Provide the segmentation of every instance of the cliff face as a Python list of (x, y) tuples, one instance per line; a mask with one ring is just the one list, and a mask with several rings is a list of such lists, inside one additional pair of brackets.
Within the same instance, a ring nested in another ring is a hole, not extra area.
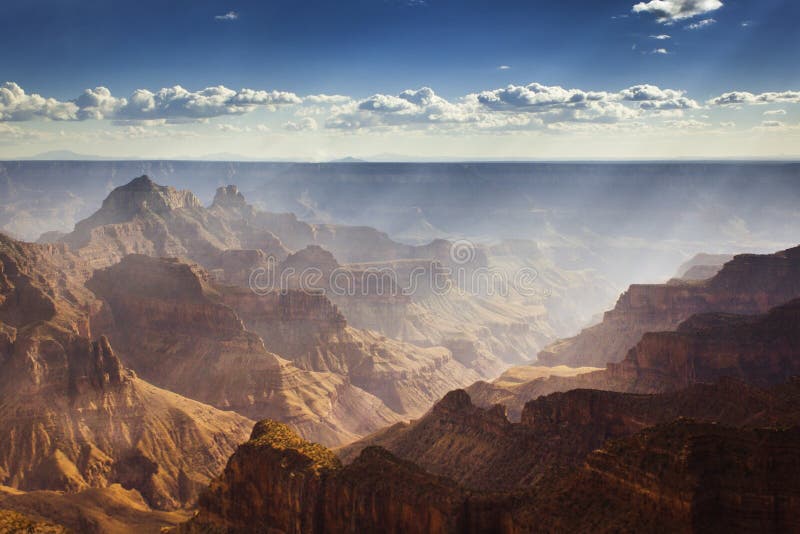
[[(800, 410), (800, 381), (764, 390), (731, 380), (715, 385), (697, 385), (683, 391), (658, 395), (641, 395), (582, 390), (542, 398), (527, 404), (521, 423), (508, 423), (500, 409), (483, 410), (473, 406), (464, 391), (452, 391), (420, 421), (392, 427), (338, 454), (349, 464), (343, 466), (329, 450), (301, 440), (285, 426), (267, 420), (257, 425), (249, 442), (239, 448), (222, 474), (201, 498), (199, 514), (178, 532), (245, 532), (272, 528), (285, 532), (501, 532), (659, 530), (686, 532), (716, 530), (720, 524), (735, 532), (790, 531), (798, 528), (800, 487), (797, 482)], [(441, 477), (450, 473), (459, 480)]]
[(800, 424), (800, 382), (796, 381), (768, 389), (755, 388), (733, 378), (714, 385), (698, 384), (684, 390), (656, 395), (645, 395), (581, 389), (548, 395), (526, 403), (519, 423), (509, 423), (501, 406), (485, 409), (474, 406), (465, 391), (452, 391), (422, 418), (409, 424), (395, 425), (337, 451), (343, 462), (350, 462), (367, 446), (382, 446), (399, 457), (416, 463), (433, 473), (451, 478), (468, 488), (487, 491), (522, 489), (546, 485), (559, 475), (581, 465), (586, 455), (609, 439), (629, 436), (648, 427), (686, 417), (733, 426), (750, 425), (767, 426)]
[(82, 263), (59, 247), (20, 244), (1, 236), (0, 241), (0, 261), (2, 276), (2, 317), (0, 321), (0, 394), (4, 400), (0, 408), (0, 483), (25, 490), (49, 489), (76, 492), (91, 487), (106, 487), (114, 483), (138, 490), (153, 507), (172, 508), (189, 504), (209, 479), (215, 474), (251, 424), (250, 420), (185, 399), (147, 384), (123, 366), (107, 338), (90, 339), (89, 312), (93, 305), (89, 292), (78, 283)]
[[(290, 423), (307, 437), (327, 443), (338, 444), (396, 421), (398, 416), (377, 398), (352, 384), (346, 375), (302, 369), (267, 349), (261, 337), (247, 329), (239, 315), (257, 316), (288, 340), (315, 339), (315, 331), (341, 328), (342, 317), (324, 298), (296, 292), (262, 299), (253, 293), (215, 286), (203, 269), (173, 260), (129, 255), (116, 266), (97, 271), (87, 284), (107, 305), (94, 315), (94, 327), (106, 330), (128, 365), (143, 377), (160, 386), (223, 409), (230, 409), (252, 418), (270, 417)], [(225, 303), (236, 303), (237, 310)]]
[(572, 376), (553, 375), (515, 383), (503, 382), (502, 377), (493, 383), (478, 382), (467, 388), (479, 406), (487, 406), (501, 402), (509, 407), (509, 413), (519, 414), (526, 402), (539, 396), (581, 388), (626, 392), (650, 393), (679, 390), (695, 383), (712, 383), (724, 377), (734, 377), (751, 384), (763, 386), (778, 384), (789, 379), (800, 371), (800, 314), (800, 299), (795, 299), (762, 315), (698, 314), (681, 323), (674, 332), (647, 332), (620, 363), (609, 363), (605, 370), (590, 371)]
[(497, 528), (502, 522), (504, 508), (486, 506), (486, 502), (470, 496), (451, 481), (433, 476), (411, 463), (402, 461), (380, 448), (367, 448), (350, 466), (342, 467), (337, 458), (327, 449), (301, 440), (286, 427), (270, 421), (263, 421), (256, 426), (250, 440), (239, 448), (220, 477), (210, 487), (200, 500), (200, 511), (194, 519), (179, 528), (178, 532), (246, 532), (274, 530), (289, 533), (334, 532), (369, 532), (414, 533), (477, 532), (486, 526)]
[(800, 372), (800, 298), (773, 309), (767, 314), (756, 316), (744, 316), (713, 314), (697, 315), (682, 323), (675, 332), (647, 333), (620, 364), (609, 364), (607, 373), (612, 379), (626, 383), (629, 390), (648, 392), (682, 388), (694, 382), (711, 382), (722, 376), (733, 376), (761, 386), (783, 382)]
[(539, 361), (545, 365), (600, 366), (621, 361), (629, 350), (645, 333), (673, 330), (683, 321), (695, 314), (710, 312), (745, 314), (758, 314), (800, 296), (800, 247), (768, 255), (740, 255), (724, 265), (716, 275), (706, 280), (690, 282), (680, 281), (662, 285), (632, 285), (619, 299), (614, 309), (605, 313), (602, 323), (583, 330), (578, 336), (556, 342), (539, 353)]

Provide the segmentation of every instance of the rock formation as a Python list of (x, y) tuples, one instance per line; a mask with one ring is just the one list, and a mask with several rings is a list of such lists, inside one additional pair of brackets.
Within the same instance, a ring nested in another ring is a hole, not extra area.
[(758, 314), (800, 296), (800, 246), (768, 255), (743, 254), (726, 263), (718, 273), (710, 279), (698, 281), (677, 281), (662, 285), (632, 285), (619, 299), (614, 309), (605, 313), (602, 323), (585, 329), (575, 337), (555, 342), (539, 353), (539, 362), (544, 365), (601, 366), (622, 360), (630, 348), (647, 332), (673, 330), (683, 321), (696, 313), (713, 312), (744, 314)]
[(118, 483), (141, 492), (149, 504), (165, 510), (190, 504), (201, 487), (216, 473), (252, 423), (244, 417), (220, 411), (150, 385), (124, 367), (105, 336), (92, 340), (89, 313), (92, 303), (89, 292), (76, 282), (82, 269), (80, 261), (60, 247), (25, 244), (0, 236), (0, 394), (4, 400), (0, 409), (0, 476), (2, 484), (25, 490), (51, 489), (71, 492)]
[[(94, 268), (111, 266), (130, 253), (183, 258), (200, 264), (222, 282), (247, 287), (253, 270), (308, 265), (326, 273), (339, 264), (356, 284), (355, 291), (331, 297), (355, 328), (375, 330), (388, 337), (426, 347), (448, 345), (454, 340), (467, 341), (468, 350), (453, 356), (461, 362), (474, 365), (473, 369), (486, 379), (495, 376), (507, 362), (527, 362), (546, 342), (575, 329), (584, 321), (580, 314), (587, 306), (572, 305), (573, 301), (591, 302), (590, 308), (606, 305), (609, 288), (589, 272), (565, 271), (547, 262), (535, 247), (508, 244), (499, 248), (471, 247), (463, 264), (451, 257), (452, 242), (440, 239), (425, 245), (412, 246), (395, 242), (384, 233), (369, 227), (304, 223), (292, 214), (262, 212), (248, 204), (234, 185), (219, 188), (211, 206), (205, 209), (191, 193), (156, 184), (145, 175), (112, 191), (99, 211), (76, 225), (75, 231), (61, 238)], [(540, 270), (541, 294), (525, 298), (477, 294), (463, 284), (464, 277), (452, 275), (456, 290), (442, 296), (422, 289), (406, 294), (371, 289), (372, 271), (394, 269), (396, 286), (408, 289), (407, 276), (420, 265), (429, 273), (441, 268), (473, 275), (478, 269), (501, 269), (509, 280), (522, 264)]]
[(93, 316), (96, 327), (108, 332), (127, 364), (152, 383), (195, 399), (257, 419), (268, 417), (289, 423), (306, 437), (334, 445), (349, 441), (406, 417), (418, 416), (446, 391), (473, 381), (479, 377), (454, 360), (446, 349), (424, 349), (389, 340), (375, 334), (348, 328), (340, 312), (324, 296), (293, 290), (260, 295), (245, 289), (217, 285), (203, 269), (176, 261), (131, 254), (115, 266), (97, 271), (87, 285), (108, 305)]
[[(697, 385), (683, 391), (653, 396), (581, 390), (551, 396), (529, 403), (520, 423), (510, 423), (499, 408), (484, 410), (473, 406), (465, 391), (452, 391), (422, 419), (407, 426), (397, 425), (339, 453), (346, 466), (328, 449), (305, 441), (277, 422), (263, 421), (256, 426), (250, 440), (237, 450), (223, 473), (202, 496), (198, 515), (180, 528), (178, 532), (244, 532), (272, 528), (285, 532), (508, 532), (667, 529), (671, 531), (714, 531), (716, 521), (735, 531), (792, 530), (798, 527), (798, 448), (800, 444), (800, 380), (766, 390), (730, 380), (714, 386)], [(772, 476), (775, 465), (782, 474)]]
[(780, 383), (799, 373), (800, 367), (800, 299), (795, 299), (762, 315), (698, 314), (681, 323), (674, 332), (647, 332), (620, 363), (609, 363), (606, 369), (565, 376), (552, 375), (515, 383), (501, 382), (491, 383), (480, 381), (467, 388), (479, 406), (488, 406), (500, 402), (508, 406), (510, 414), (518, 414), (527, 401), (543, 395), (579, 388), (588, 388), (627, 392), (650, 393), (677, 390), (694, 383), (712, 383), (724, 377), (735, 377), (755, 385), (766, 386)]

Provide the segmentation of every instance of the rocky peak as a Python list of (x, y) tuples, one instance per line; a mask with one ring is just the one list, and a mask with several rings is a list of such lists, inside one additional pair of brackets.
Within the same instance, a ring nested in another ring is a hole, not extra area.
[(226, 186), (217, 188), (215, 196), (212, 205), (223, 207), (243, 207), (247, 205), (244, 197), (239, 191), (236, 185), (231, 184)]
[(200, 202), (191, 191), (179, 191), (170, 186), (162, 186), (153, 182), (148, 176), (144, 175), (133, 180), (127, 184), (114, 189), (104, 201), (100, 213), (104, 212), (113, 219), (124, 220), (138, 213), (148, 210), (158, 214), (166, 213), (172, 210), (183, 208), (196, 208), (201, 206)]

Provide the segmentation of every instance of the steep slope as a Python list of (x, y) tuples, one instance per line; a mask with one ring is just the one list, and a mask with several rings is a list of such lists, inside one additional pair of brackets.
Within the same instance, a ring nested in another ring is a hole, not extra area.
[(588, 372), (571, 377), (555, 375), (515, 384), (478, 382), (467, 388), (479, 406), (488, 406), (500, 401), (508, 406), (511, 413), (519, 413), (526, 401), (551, 393), (579, 388), (646, 393), (676, 390), (697, 382), (713, 382), (723, 377), (736, 377), (754, 385), (765, 386), (781, 383), (800, 373), (800, 299), (795, 299), (762, 315), (698, 314), (681, 323), (674, 332), (647, 332), (620, 363), (609, 363), (605, 370)]
[(694, 314), (708, 312), (747, 314), (763, 313), (773, 307), (800, 296), (800, 246), (768, 255), (745, 254), (736, 256), (710, 279), (698, 281), (676, 281), (662, 285), (632, 285), (619, 299), (614, 309), (605, 313), (602, 323), (588, 328), (575, 337), (558, 341), (545, 348), (538, 355), (539, 362), (544, 365), (599, 366), (621, 361), (627, 352), (645, 333), (672, 330), (680, 323)]
[(116, 483), (139, 490), (152, 506), (171, 509), (192, 502), (198, 491), (220, 468), (252, 423), (244, 417), (221, 411), (149, 385), (123, 366), (104, 336), (92, 342), (88, 310), (93, 306), (87, 289), (75, 283), (81, 262), (60, 247), (25, 244), (0, 236), (0, 415), (0, 482), (23, 490), (54, 489), (72, 492)]
[[(225, 303), (225, 297), (201, 268), (171, 260), (131, 254), (113, 267), (96, 271), (87, 284), (106, 304), (94, 317), (95, 326), (107, 332), (127, 363), (142, 376), (160, 386), (201, 401), (255, 418), (269, 417), (289, 422), (306, 436), (327, 443), (341, 443), (398, 420), (398, 416), (374, 396), (352, 385), (345, 375), (304, 370), (266, 349), (261, 337), (246, 329), (236, 312)], [(280, 303), (264, 300), (254, 302), (264, 314), (286, 314), (286, 319), (298, 321), (285, 327), (297, 337), (314, 334), (305, 331), (306, 323), (325, 318), (329, 305), (320, 298), (300, 302), (306, 295), (293, 292)]]
[(127, 364), (148, 380), (186, 396), (256, 418), (268, 417), (290, 423), (306, 437), (333, 445), (349, 441), (406, 417), (418, 416), (446, 391), (473, 381), (479, 376), (455, 361), (445, 348), (422, 349), (347, 327), (339, 311), (325, 297), (294, 290), (260, 295), (248, 290), (215, 284), (203, 269), (173, 260), (130, 255), (115, 266), (97, 271), (87, 285), (108, 305), (93, 316), (95, 327), (107, 331)]

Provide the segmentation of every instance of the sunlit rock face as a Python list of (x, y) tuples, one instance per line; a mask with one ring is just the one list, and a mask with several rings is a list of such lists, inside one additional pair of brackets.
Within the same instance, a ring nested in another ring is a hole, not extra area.
[(80, 282), (86, 266), (62, 247), (19, 243), (0, 235), (0, 393), (5, 401), (0, 408), (0, 473), (3, 485), (25, 490), (43, 489), (76, 492), (92, 488), (105, 488), (116, 483), (137, 490), (151, 507), (169, 509), (189, 505), (203, 486), (224, 464), (227, 457), (245, 435), (252, 422), (244, 417), (207, 406), (153, 386), (125, 367), (106, 336), (92, 332), (90, 312), (97, 304)]
[(602, 323), (586, 329), (577, 336), (555, 342), (539, 353), (538, 358), (541, 364), (603, 367), (606, 363), (620, 362), (632, 346), (647, 332), (674, 330), (681, 322), (698, 313), (711, 312), (743, 314), (758, 314), (800, 296), (800, 246), (777, 253), (766, 255), (740, 255), (724, 265), (718, 273), (707, 280), (695, 281), (676, 281), (662, 285), (633, 285), (621, 295), (614, 309), (606, 313)]

